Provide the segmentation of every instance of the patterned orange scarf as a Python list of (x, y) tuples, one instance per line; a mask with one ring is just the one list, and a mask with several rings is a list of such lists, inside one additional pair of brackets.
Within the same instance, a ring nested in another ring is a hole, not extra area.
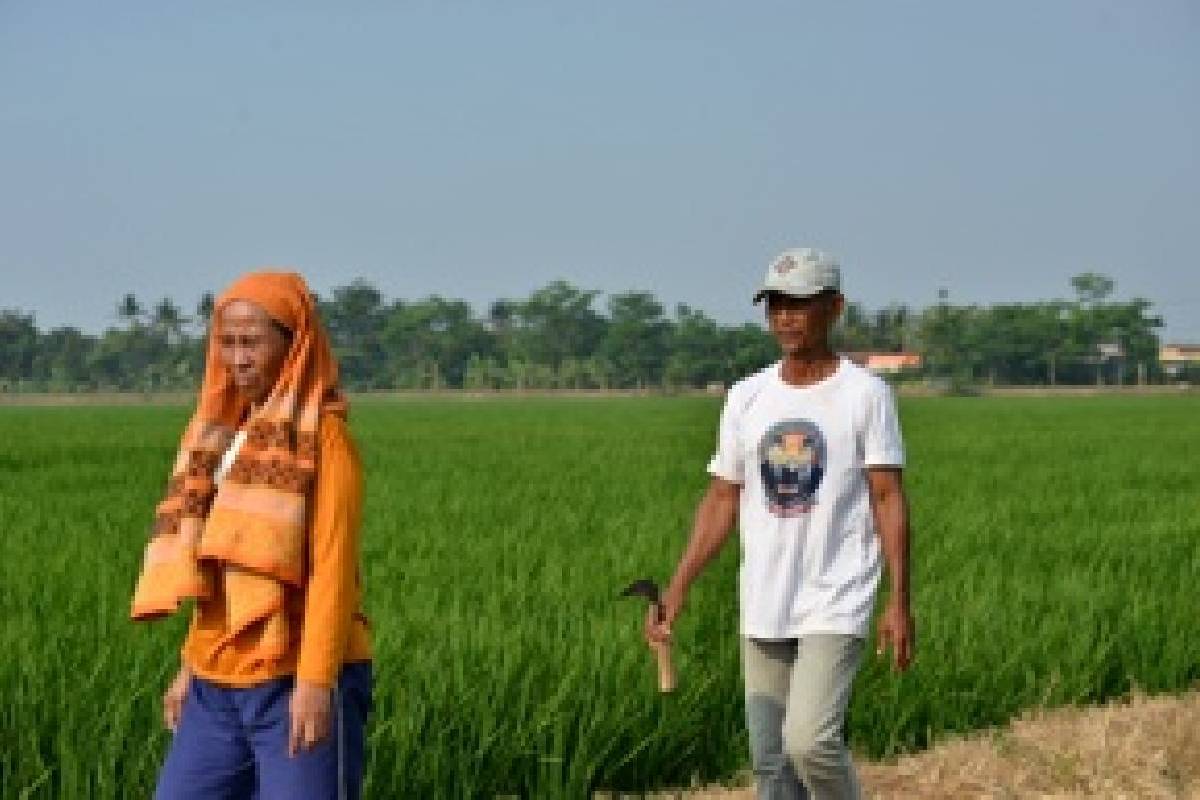
[[(261, 272), (244, 275), (225, 291), (215, 304), (214, 319), (234, 300), (252, 301), (292, 332), (291, 345), (275, 385), (262, 405), (252, 410), (240, 399), (227, 369), (220, 362), (216, 332), (210, 332), (204, 378), (196, 410), (183, 435), (164, 500), (157, 506), (155, 524), (133, 598), (131, 616), (137, 620), (155, 619), (176, 611), (184, 599), (210, 599), (218, 574), (223, 578), (228, 633), (217, 648), (254, 624), (263, 624), (259, 640), (264, 660), (285, 655), (291, 633), (284, 602), (285, 585), (301, 586), (305, 572), (306, 508), (317, 465), (318, 424), (322, 413), (346, 414), (346, 402), (338, 387), (336, 363), (306, 283), (295, 273)], [(248, 435), (219, 488), (214, 481), (214, 472), (243, 418)]]

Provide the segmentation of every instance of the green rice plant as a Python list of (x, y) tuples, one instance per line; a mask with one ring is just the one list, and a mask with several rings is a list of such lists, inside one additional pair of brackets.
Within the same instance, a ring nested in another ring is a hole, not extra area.
[[(616, 595), (629, 580), (651, 574), (665, 580), (683, 546), (714, 439), (718, 401), (705, 398), (357, 402), (351, 416), (368, 477), (362, 566), (376, 652), (375, 711), (369, 732), (367, 797), (585, 797), (597, 787), (633, 791), (727, 778), (746, 766), (736, 628), (736, 540), (697, 584), (675, 633), (680, 689), (672, 696), (658, 695), (652, 658), (639, 637), (643, 608)], [(901, 677), (870, 656), (859, 678), (849, 726), (852, 743), (863, 755), (880, 756), (923, 747), (940, 736), (1002, 722), (1027, 707), (1104, 701), (1132, 688), (1172, 692), (1200, 679), (1200, 643), (1188, 634), (1199, 617), (1200, 537), (1192, 453), (1200, 446), (1200, 404), (1192, 397), (1068, 399), (916, 398), (902, 402), (915, 537), (914, 605), (919, 627), (917, 664)], [(185, 618), (144, 626), (127, 622), (128, 603), (148, 526), (186, 414), (184, 408), (0, 408), (0, 777), (0, 798), (148, 797), (169, 738), (160, 723), (159, 697), (177, 665)]]

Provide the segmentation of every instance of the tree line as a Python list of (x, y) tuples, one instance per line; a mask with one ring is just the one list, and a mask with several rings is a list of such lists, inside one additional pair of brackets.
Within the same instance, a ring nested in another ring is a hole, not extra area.
[[(340, 363), (343, 384), (355, 390), (456, 389), (609, 389), (695, 387), (731, 382), (778, 358), (775, 344), (761, 324), (721, 325), (700, 310), (679, 303), (670, 314), (651, 292), (631, 291), (607, 295), (557, 280), (520, 299), (496, 299), (481, 315), (467, 301), (433, 296), (419, 300), (389, 299), (361, 278), (316, 299)], [(1072, 279), (1074, 299), (984, 306), (953, 304), (943, 291), (937, 302), (919, 310), (900, 304), (872, 310), (850, 301), (837, 328), (837, 345), (847, 352), (919, 352), (923, 366), (899, 377), (948, 381), (958, 384), (1127, 383), (1160, 379), (1157, 330), (1162, 324), (1148, 300), (1113, 301), (1114, 281), (1089, 272)], [(131, 292), (114, 306), (114, 324), (95, 336), (68, 325), (41, 331), (32, 313), (0, 309), (0, 391), (164, 391), (193, 389), (202, 373), (205, 335), (213, 315), (214, 295), (206, 292), (189, 313), (169, 297), (147, 307)]]

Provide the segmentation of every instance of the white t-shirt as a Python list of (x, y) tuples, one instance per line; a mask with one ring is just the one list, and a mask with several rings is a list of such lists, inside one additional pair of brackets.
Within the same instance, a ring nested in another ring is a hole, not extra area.
[(740, 574), (741, 633), (754, 638), (792, 638), (811, 633), (843, 633), (866, 637), (881, 573), (881, 552), (871, 509), (865, 468), (873, 466), (904, 466), (903, 444), (892, 394), (886, 382), (843, 358), (833, 375), (815, 384), (797, 388), (782, 381), (779, 361), (733, 386), (721, 415), (718, 448), (707, 469), (712, 475), (742, 485), (740, 508), (742, 559)]

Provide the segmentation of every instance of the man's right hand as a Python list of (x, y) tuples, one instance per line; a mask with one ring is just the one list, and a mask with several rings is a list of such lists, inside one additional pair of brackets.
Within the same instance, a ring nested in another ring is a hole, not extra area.
[(191, 670), (186, 666), (182, 666), (163, 696), (163, 717), (165, 726), (173, 733), (175, 732), (182, 714), (183, 705), (189, 688), (192, 675)]
[(661, 602), (662, 616), (659, 620), (658, 606), (653, 604), (649, 605), (645, 623), (645, 636), (647, 643), (653, 646), (669, 642), (672, 631), (672, 626), (681, 611), (683, 598), (669, 590), (663, 596)]

